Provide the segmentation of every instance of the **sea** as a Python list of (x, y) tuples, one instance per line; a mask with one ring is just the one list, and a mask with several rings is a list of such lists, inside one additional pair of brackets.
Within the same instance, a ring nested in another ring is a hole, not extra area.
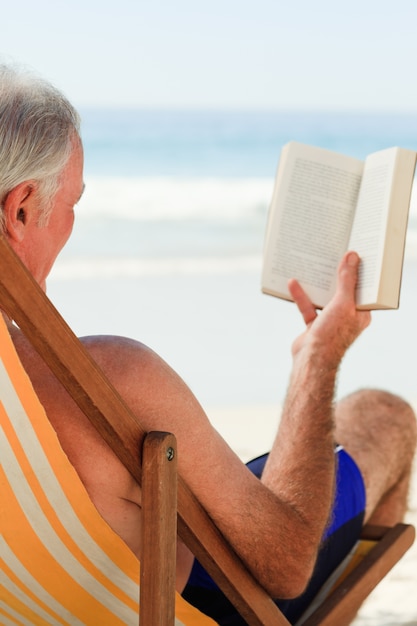
[[(304, 327), (295, 305), (260, 293), (260, 272), (266, 218), (281, 147), (290, 140), (316, 145), (362, 159), (370, 152), (396, 145), (417, 150), (417, 113), (295, 111), (81, 110), (85, 160), (85, 192), (77, 208), (73, 235), (58, 259), (48, 281), (48, 295), (78, 335), (111, 334), (133, 337), (154, 349), (183, 377), (209, 413), (214, 408), (253, 410), (253, 420), (260, 419), (264, 407), (280, 407), (284, 400), (291, 368), (291, 344)], [(417, 200), (413, 194), (400, 307), (397, 311), (374, 311), (372, 324), (350, 349), (343, 362), (338, 379), (337, 396), (365, 386), (387, 388), (413, 401), (417, 399)]]

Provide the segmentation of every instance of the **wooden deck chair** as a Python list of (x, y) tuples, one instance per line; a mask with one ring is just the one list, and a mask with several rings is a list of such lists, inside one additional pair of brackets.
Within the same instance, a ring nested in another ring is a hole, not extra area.
[[(177, 532), (231, 601), (249, 626), (285, 626), (289, 623), (268, 595), (252, 577), (185, 484), (175, 467), (175, 440), (172, 435), (160, 433), (147, 435), (134, 416), (54, 308), (8, 245), (4, 237), (0, 237), (0, 306), (27, 336), (41, 356), (144, 490), (144, 551), (141, 559), (140, 626), (213, 625), (213, 621), (183, 603), (174, 593), (175, 549), (175, 501), (177, 501)], [(5, 479), (1, 476), (0, 525), (2, 533), (0, 548), (0, 624), (136, 624), (138, 617), (138, 568), (130, 552), (98, 515), (62, 451), (58, 455), (57, 477), (50, 474), (50, 481), (59, 483), (57, 491), (61, 498), (48, 500), (43, 494), (42, 480), (26, 464), (33, 460), (25, 456), (33, 449), (27, 444), (25, 454), (21, 453), (19, 438), (12, 431), (4, 436), (7, 411), (2, 411), (1, 432), (5, 450), (13, 449), (19, 463), (1, 453), (0, 460), (12, 476)], [(306, 616), (306, 626), (317, 624), (341, 626), (350, 622), (363, 600), (414, 541), (414, 528), (399, 523), (394, 529), (378, 530), (372, 538), (376, 543), (362, 561), (311, 615)], [(96, 610), (107, 611), (107, 616), (90, 615), (71, 618), (72, 602), (61, 598), (61, 605), (48, 597), (48, 584), (64, 591), (71, 582), (94, 599)], [(42, 584), (30, 577), (29, 564), (36, 562), (44, 548), (37, 535), (47, 542), (50, 531), (57, 537), (50, 560), (51, 570), (40, 563)], [(22, 507), (34, 549), (20, 528), (10, 526), (12, 503), (15, 508)], [(54, 432), (46, 425), (45, 441), (39, 442), (40, 454), (47, 457), (48, 446), (59, 450)], [(74, 580), (69, 582), (67, 571), (57, 575), (56, 563), (64, 552), (75, 571)], [(12, 488), (13, 480), (15, 485), (40, 495), (38, 501), (29, 505), (24, 494), (19, 503)], [(2, 333), (0, 355), (5, 344), (9, 353), (3, 362), (19, 362), (10, 340)], [(65, 507), (79, 534), (75, 539), (63, 511)], [(41, 514), (37, 522), (31, 519), (40, 508)], [(33, 610), (44, 613), (35, 621)], [(18, 402), (25, 408), (25, 401), (19, 397)], [(43, 517), (48, 528), (38, 522)], [(169, 489), (160, 488), (167, 480)], [(26, 416), (31, 407), (26, 411), (17, 411)], [(6, 467), (10, 459), (13, 469)]]

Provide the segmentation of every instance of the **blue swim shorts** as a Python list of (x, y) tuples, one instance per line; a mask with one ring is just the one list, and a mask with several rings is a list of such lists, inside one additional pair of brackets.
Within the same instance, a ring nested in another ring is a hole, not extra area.
[[(362, 476), (355, 462), (342, 447), (338, 446), (335, 450), (337, 462), (336, 488), (332, 516), (324, 535), (313, 575), (306, 590), (300, 597), (293, 600), (276, 600), (276, 604), (293, 625), (309, 605), (324, 583), (337, 566), (349, 552), (359, 537), (362, 529), (365, 507), (365, 490)], [(245, 622), (197, 560), (195, 560), (188, 582), (182, 594), (187, 601), (212, 618), (221, 626), (245, 626)], [(259, 479), (268, 456), (265, 454), (249, 462), (247, 466)]]

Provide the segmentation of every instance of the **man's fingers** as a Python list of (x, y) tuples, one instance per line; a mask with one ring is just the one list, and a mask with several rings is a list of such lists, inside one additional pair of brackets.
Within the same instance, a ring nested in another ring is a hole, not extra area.
[(356, 252), (350, 251), (344, 255), (339, 265), (338, 274), (338, 293), (346, 298), (355, 300), (355, 291), (358, 279), (358, 274), (360, 259)]
[(292, 297), (298, 308), (303, 318), (306, 325), (308, 325), (316, 319), (317, 315), (316, 309), (307, 295), (299, 283), (294, 279), (290, 279), (288, 282), (288, 288)]
[[(356, 309), (356, 295), (355, 291), (357, 286), (358, 278), (358, 273), (360, 262), (360, 258), (356, 252), (349, 251), (351, 252), (346, 253), (339, 266), (338, 289), (338, 300), (346, 303), (350, 301)], [(361, 330), (365, 329), (371, 322), (371, 312), (366, 310), (360, 311), (356, 311), (356, 319)]]

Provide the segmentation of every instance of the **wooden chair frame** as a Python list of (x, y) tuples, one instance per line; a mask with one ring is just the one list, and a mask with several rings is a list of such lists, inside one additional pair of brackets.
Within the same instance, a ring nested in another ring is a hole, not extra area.
[[(117, 456), (144, 490), (144, 546), (154, 546), (152, 550), (145, 550), (141, 563), (141, 626), (169, 626), (174, 624), (173, 606), (175, 573), (175, 555), (172, 550), (175, 543), (176, 532), (195, 555), (250, 626), (288, 626), (288, 622), (262, 587), (256, 582), (176, 471), (176, 453), (175, 438), (168, 434), (147, 435), (133, 414), (9, 246), (4, 236), (0, 236), (0, 307), (13, 319)], [(342, 626), (363, 600), (391, 566), (413, 544), (414, 528), (399, 525), (393, 536), (388, 530), (379, 546), (384, 545), (371, 559), (367, 583), (354, 583), (358, 574), (352, 575), (353, 594), (343, 586), (333, 607), (312, 616), (306, 625), (321, 624)], [(146, 505), (149, 496), (158, 522), (158, 529), (150, 541), (147, 532), (155, 523), (155, 517)], [(145, 522), (149, 514), (152, 520), (150, 525)], [(169, 486), (160, 490), (161, 481)], [(380, 551), (384, 551), (384, 559), (378, 558)]]
[(392, 527), (364, 526), (361, 539), (374, 541), (375, 545), (363, 559), (346, 577), (306, 621), (302, 621), (302, 626), (347, 626), (355, 617), (361, 605), (371, 592), (401, 558), (414, 542), (415, 536), (415, 530), (412, 525), (399, 523)]

